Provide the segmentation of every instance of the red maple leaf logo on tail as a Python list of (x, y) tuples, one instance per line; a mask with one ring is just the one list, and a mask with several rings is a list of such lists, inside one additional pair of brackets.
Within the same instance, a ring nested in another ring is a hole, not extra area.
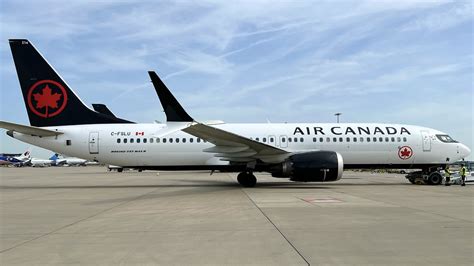
[(46, 112), (45, 114), (47, 118), (48, 116), (48, 109), (50, 108), (57, 109), (58, 107), (58, 102), (60, 99), (62, 95), (60, 94), (54, 93), (53, 94), (51, 89), (47, 84), (43, 89), (41, 94), (39, 93), (33, 94), (33, 96), (36, 102), (36, 108), (46, 108)]

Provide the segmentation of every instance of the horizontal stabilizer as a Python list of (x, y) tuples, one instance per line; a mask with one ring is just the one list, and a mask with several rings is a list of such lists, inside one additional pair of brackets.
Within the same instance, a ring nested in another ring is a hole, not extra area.
[(56, 136), (64, 133), (56, 131), (54, 131), (36, 127), (17, 124), (4, 121), (0, 121), (0, 128), (2, 128), (24, 134), (39, 136), (44, 137), (52, 136)]
[(93, 108), (95, 111), (103, 114), (108, 115), (112, 117), (116, 117), (105, 104), (92, 104)]

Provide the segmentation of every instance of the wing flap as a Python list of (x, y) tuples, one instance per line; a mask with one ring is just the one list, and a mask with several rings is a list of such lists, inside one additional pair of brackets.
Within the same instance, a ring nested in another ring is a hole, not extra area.
[(204, 152), (213, 153), (233, 153), (242, 152), (247, 150), (250, 148), (247, 146), (214, 146), (210, 148), (208, 148), (203, 150)]

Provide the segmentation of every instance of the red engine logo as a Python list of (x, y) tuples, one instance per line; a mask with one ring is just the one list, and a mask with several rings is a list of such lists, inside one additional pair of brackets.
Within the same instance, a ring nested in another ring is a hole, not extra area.
[(412, 157), (413, 153), (412, 149), (408, 146), (402, 146), (404, 147), (400, 147), (398, 153), (399, 158), (403, 160), (406, 160)]
[(35, 83), (29, 90), (27, 97), (28, 108), (35, 114), (43, 118), (47, 118), (55, 116), (59, 114), (63, 111), (66, 106), (68, 97), (67, 98), (67, 93), (63, 86), (59, 83), (55, 81), (49, 80), (42, 80)]

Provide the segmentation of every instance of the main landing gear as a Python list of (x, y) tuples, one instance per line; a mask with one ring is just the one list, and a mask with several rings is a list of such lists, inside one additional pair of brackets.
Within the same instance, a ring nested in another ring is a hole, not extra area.
[(255, 176), (254, 176), (252, 172), (240, 172), (237, 177), (237, 181), (244, 187), (253, 187), (255, 186), (257, 181)]

